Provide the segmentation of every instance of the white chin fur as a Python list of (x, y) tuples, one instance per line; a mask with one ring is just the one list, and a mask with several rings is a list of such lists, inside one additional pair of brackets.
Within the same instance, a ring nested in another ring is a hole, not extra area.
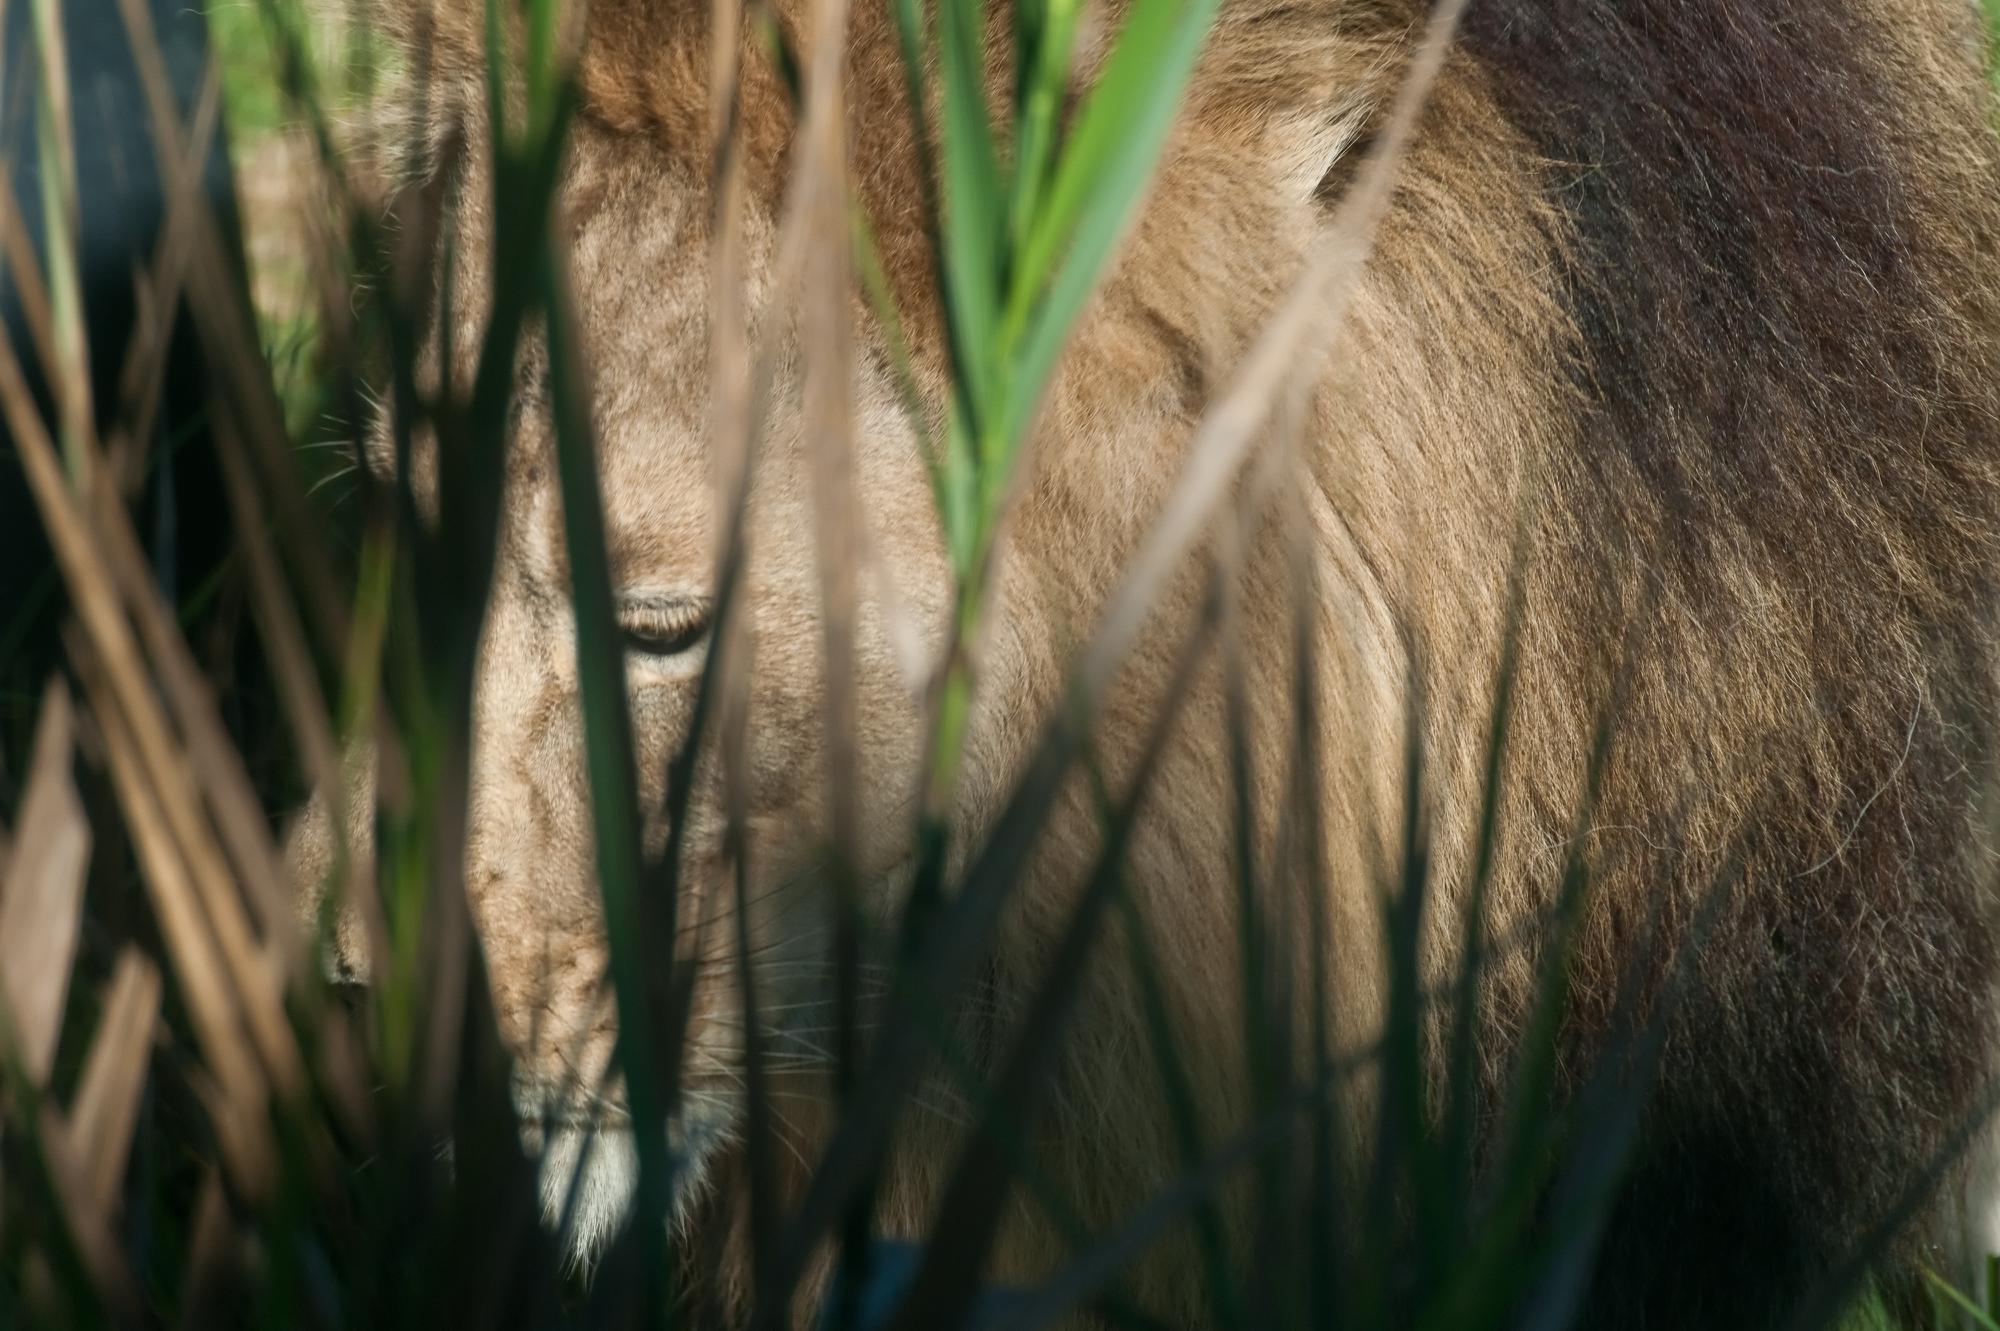
[(622, 1126), (560, 1127), (549, 1136), (540, 1159), (539, 1188), (545, 1217), (552, 1228), (560, 1229), (568, 1218), (565, 1248), (571, 1261), (585, 1268), (592, 1266), (629, 1211), (638, 1176), (637, 1156), (631, 1132)]
[[(541, 1150), (538, 1183), (544, 1215), (551, 1229), (564, 1234), (566, 1254), (572, 1263), (586, 1270), (593, 1266), (628, 1215), (638, 1182), (638, 1158), (630, 1128), (622, 1124), (560, 1127), (551, 1132)], [(675, 1177), (670, 1222), (679, 1222), (703, 1185), (709, 1156), (724, 1134), (718, 1125), (699, 1121), (669, 1126), (670, 1148), (683, 1150)]]

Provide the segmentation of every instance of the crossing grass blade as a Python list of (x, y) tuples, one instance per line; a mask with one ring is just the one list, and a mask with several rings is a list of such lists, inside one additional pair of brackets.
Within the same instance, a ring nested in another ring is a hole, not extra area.
[[(1156, 949), (1150, 944), (1145, 919), (1128, 885), (1119, 898), (1129, 966), (1139, 987), (1153, 1061), (1158, 1072), (1183, 1171), (1200, 1170), (1209, 1154), (1191, 1080), (1176, 1042), (1161, 981)], [(1219, 1329), (1243, 1326), (1241, 1283), (1229, 1260), (1222, 1214), (1212, 1195), (1201, 1199), (1196, 1208), (1197, 1241), (1204, 1267), (1214, 1326)], [(1114, 809), (1099, 780), (1100, 820), (1108, 823)]]
[(1996, 1321), (1989, 1310), (1981, 1307), (1934, 1270), (1926, 1267), (1923, 1273), (1926, 1281), (1933, 1290), (1969, 1321), (1970, 1325), (1978, 1331), (2000, 1331), (2000, 1321)]
[(1199, 622), (1183, 649), (1125, 796), (1106, 825), (1097, 865), (1068, 917), (1034, 995), (1025, 1010), (974, 1137), (945, 1188), (938, 1214), (938, 1233), (928, 1246), (906, 1299), (890, 1325), (891, 1331), (921, 1331), (928, 1327), (962, 1323), (976, 1296), (981, 1268), (999, 1225), (1019, 1147), (1008, 1142), (1025, 1140), (1036, 1104), (1049, 1093), (1059, 1061), (1067, 1018), (1082, 985), (1085, 968), (1103, 953), (1096, 945), (1102, 921), (1121, 891), (1128, 840), (1214, 624), (1212, 613)]

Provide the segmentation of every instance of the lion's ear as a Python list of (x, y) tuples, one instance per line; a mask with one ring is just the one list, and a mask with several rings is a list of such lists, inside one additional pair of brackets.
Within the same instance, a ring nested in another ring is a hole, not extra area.
[(1301, 202), (1337, 200), (1372, 140), (1373, 106), (1359, 101), (1335, 108), (1300, 110), (1279, 118), (1270, 128), (1281, 196)]
[(1268, 176), (1279, 197), (1302, 204), (1337, 196), (1390, 100), (1408, 49), (1408, 25), (1399, 19), (1402, 0), (1377, 11), (1332, 0), (1232, 0), (1219, 16), (1197, 73), (1194, 96), (1204, 104), (1208, 124), (1253, 127), (1257, 158), (1275, 177)]

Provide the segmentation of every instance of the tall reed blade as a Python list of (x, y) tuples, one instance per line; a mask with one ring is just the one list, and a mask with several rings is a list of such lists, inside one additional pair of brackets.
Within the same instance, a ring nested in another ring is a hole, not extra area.
[(84, 877), (91, 851), (91, 831), (71, 778), (74, 720), (67, 689), (58, 681), (45, 690), (26, 790), (19, 812), (15, 845), (0, 870), (0, 1011), (10, 1051), (36, 1086), (46, 1085), (52, 1068), (82, 921)]
[(36, 120), (50, 304), (58, 370), (52, 385), (58, 403), (59, 435), (72, 483), (81, 483), (87, 473), (85, 441), (94, 434), (91, 378), (79, 258), (80, 226), (68, 48), (59, 0), (31, 0), (37, 57)]
[[(654, 1067), (661, 971), (639, 952), (646, 940), (659, 937), (640, 894), (643, 862), (636, 782), (637, 761), (632, 738), (622, 637), (617, 627), (586, 375), (575, 340), (568, 292), (559, 276), (546, 288), (550, 370), (556, 417), (556, 445), (571, 582), (597, 869), (618, 1012), (618, 1049), (639, 1161), (639, 1188), (634, 1220), (643, 1235), (657, 1235), (671, 1204), (666, 1132), (669, 1105), (661, 1100)], [(647, 1261), (648, 1274), (663, 1273), (661, 1262)], [(547, 260), (554, 274), (560, 258)]]

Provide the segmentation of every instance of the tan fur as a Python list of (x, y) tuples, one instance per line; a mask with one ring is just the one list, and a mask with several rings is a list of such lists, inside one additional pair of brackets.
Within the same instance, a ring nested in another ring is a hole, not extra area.
[[(1742, 1153), (1779, 1162), (1758, 1196), (1800, 1248), (1797, 1279), (1825, 1270), (1971, 1104), (1990, 1038), (1987, 861), (1971, 830), (1994, 686), (1984, 604), (1996, 543), (1994, 161), (1962, 16), (1949, 0), (1842, 0), (1825, 21), (1856, 27), (1868, 84), (1847, 103), (1742, 107), (1744, 152), (1770, 116), (1832, 119), (1881, 152), (1887, 213), (1821, 222), (1761, 160), (1665, 163), (1553, 151), (1535, 115), (1587, 130), (1592, 108), (1543, 93), (1522, 35), (1498, 12), (1454, 54), (1427, 111), (1335, 357), (1314, 373), (1299, 474), (1249, 530), (1237, 584), (1253, 778), (1266, 855), (1286, 784), (1294, 665), (1282, 515), (1305, 522), (1323, 590), (1312, 617), (1339, 1042), (1364, 1047), (1383, 1012), (1379, 869), (1398, 835), (1410, 678), (1420, 678), (1437, 888), (1425, 956), (1434, 976), (1453, 973), (1514, 550), (1525, 539), (1520, 660), (1491, 933), (1518, 936), (1553, 902), (1600, 720), (1618, 693), (1616, 736), (1586, 848), (1600, 879), (1582, 943), (1565, 1066), (1582, 1070), (1605, 1037), (1620, 977), (1642, 964), (1654, 995), (1703, 897), (1727, 865), (1738, 873), (1693, 998), (1675, 1018), (1636, 1189), (1741, 1127), (1712, 1157), (1720, 1174)], [(1380, 120), (1414, 38), (1413, 4), (1229, 0), (1142, 216), (1067, 353), (1048, 398), (999, 572), (955, 834), (972, 845), (996, 813), (1104, 600), (1164, 497), (1207, 391), (1248, 346), (1326, 225), (1352, 137)], [(708, 386), (707, 6), (682, 0), (599, 0), (590, 19), (562, 217), (594, 388), (618, 588), (705, 596), (717, 552)], [(468, 884), (503, 1026), (532, 1089), (610, 1055), (559, 512), (537, 345), (528, 348), (498, 576), (479, 668)], [(774, 950), (766, 1002), (823, 997), (810, 874), (823, 841), (822, 656), (810, 476), (793, 349), (783, 357), (751, 515), (750, 821), (756, 877), (775, 901), (758, 941)], [(1212, 1136), (1246, 1121), (1223, 685), (1211, 661), (1176, 728), (1130, 857), (1182, 1050)], [(941, 650), (951, 592), (928, 488), (872, 322), (857, 298), (858, 485), (874, 560), (861, 576), (859, 700), (872, 909), (893, 919), (925, 714), (893, 644), (899, 616)], [(1079, 1010), (1055, 1104), (1035, 1136), (1034, 1163), (1095, 1227), (1110, 1227), (1177, 1172), (1131, 973), (1107, 947)], [(1750, 268), (1732, 300), (1810, 325), (1812, 294), (1871, 281), (1880, 329), (1852, 329), (1854, 364), (1804, 341), (1754, 364), (1715, 341), (1714, 253), (1669, 251), (1625, 281), (1571, 194), (1653, 170), (1772, 182), (1748, 220)], [(900, 72), (883, 5), (857, 4), (848, 52), (852, 166), (932, 390), (945, 372)], [(1076, 778), (1004, 923), (982, 994), (997, 1039), (1031, 990), (1097, 848), (1096, 813)], [(477, 6), (416, 7), (406, 35), (434, 39), (430, 143), (469, 133), (459, 291), (485, 282)], [(718, 794), (711, 778), (691, 814), (692, 916), (711, 920), (695, 1117), (728, 1128), (731, 986)], [(791, 116), (763, 57), (750, 50), (744, 92), (752, 316), (762, 336), (790, 338), (771, 272)], [(1119, 784), (1144, 738), (1201, 585), (1203, 558), (1174, 582), (1096, 726), (1097, 753)], [(632, 700), (648, 807), (688, 718), (696, 661), (632, 664)], [(922, 1234), (954, 1132), (947, 1115), (917, 1120), (882, 1196), (886, 1230)], [(1527, 1004), (1532, 948), (1490, 986), (1486, 1065), (1496, 1087)], [(1133, 1278), (1138, 1298), (1180, 1324), (1200, 1321), (1197, 1264), (1171, 1252)], [(1024, 1203), (1004, 1232), (995, 1278), (1030, 1279), (1063, 1257), (1050, 1226)], [(1683, 392), (1624, 423), (1621, 376), (1653, 356)], [(1602, 310), (1659, 318), (1670, 333), (1620, 360), (1603, 359)], [(1842, 268), (1847, 240), (1879, 222), (1906, 261), (1893, 272)], [(311, 814), (294, 849), (304, 875), (325, 865), (325, 820)], [(1721, 1325), (1741, 1313), (1678, 1305), (1650, 1325)], [(484, 302), (469, 294), (453, 317), (459, 348), (476, 346)], [(1826, 1008), (1807, 1012), (1791, 984), (1810, 970)], [(1656, 1191), (1637, 1191), (1618, 1224), (1641, 1227)], [(1721, 35), (1739, 4), (1702, 0)], [(1686, 123), (1707, 123), (1696, 77)]]

